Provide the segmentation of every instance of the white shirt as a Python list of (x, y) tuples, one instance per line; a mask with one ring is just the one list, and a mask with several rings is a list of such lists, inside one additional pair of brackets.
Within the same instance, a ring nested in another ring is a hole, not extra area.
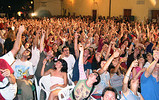
[(144, 66), (144, 68), (148, 68), (149, 67), (151, 63), (147, 62), (146, 62)]
[(3, 59), (7, 61), (10, 66), (14, 61), (15, 59), (11, 51), (9, 51), (9, 52), (1, 57), (0, 58), (1, 59)]
[(37, 68), (37, 65), (39, 61), (40, 57), (40, 50), (36, 48), (38, 47), (33, 48), (32, 46), (32, 56), (30, 60), (28, 60), (32, 63), (34, 71), (34, 74)]
[(28, 61), (24, 61), (24, 62), (19, 59), (17, 59), (13, 64), (12, 66), (11, 66), (14, 71), (14, 75), (16, 79), (22, 79), (26, 76), (27, 77), (30, 75), (34, 75), (33, 66), (32, 68), (32, 63)]
[[(75, 59), (73, 55), (71, 54), (70, 53), (68, 57), (61, 58), (64, 59), (67, 63), (68, 71), (67, 69), (68, 72), (72, 71), (73, 68), (75, 63)], [(59, 59), (61, 55), (59, 55), (58, 59)]]

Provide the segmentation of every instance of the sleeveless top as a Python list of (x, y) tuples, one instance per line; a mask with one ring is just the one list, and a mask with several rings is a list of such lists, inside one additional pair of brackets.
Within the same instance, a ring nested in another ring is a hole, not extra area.
[(52, 76), (50, 77), (51, 85), (51, 86), (57, 84), (64, 84), (64, 79), (60, 77)]

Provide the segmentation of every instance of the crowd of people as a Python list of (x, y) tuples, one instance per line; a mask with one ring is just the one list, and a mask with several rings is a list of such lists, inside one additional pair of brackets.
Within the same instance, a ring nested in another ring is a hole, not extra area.
[[(15, 98), (17, 89), (21, 89), (21, 96), (17, 99), (22, 100), (33, 100), (32, 88), (31, 87), (35, 77), (37, 81), (37, 84), (42, 76), (50, 75), (51, 84), (50, 89), (54, 89), (50, 94), (48, 100), (58, 100), (58, 92), (63, 88), (67, 86), (68, 82), (67, 73), (70, 73), (73, 83), (74, 81), (75, 86), (68, 100), (87, 100), (93, 98), (97, 100), (159, 100), (159, 29), (158, 24), (145, 22), (131, 22), (116, 18), (104, 18), (96, 19), (96, 21), (92, 21), (90, 17), (78, 17), (74, 18), (68, 17), (59, 18), (55, 17), (51, 18), (31, 19), (15, 19), (14, 17), (9, 19), (5, 18), (0, 18), (0, 90), (0, 100), (10, 100)], [(41, 100), (46, 99), (43, 91), (42, 93)]]

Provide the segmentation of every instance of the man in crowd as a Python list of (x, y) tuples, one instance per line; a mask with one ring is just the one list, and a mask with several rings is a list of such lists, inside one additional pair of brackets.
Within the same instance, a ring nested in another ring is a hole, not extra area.
[(153, 53), (154, 60), (143, 74), (142, 73), (141, 80), (141, 93), (145, 100), (158, 100), (159, 98), (159, 62), (158, 64), (159, 58), (159, 51), (156, 51), (156, 49)]
[(62, 59), (64, 59), (67, 63), (68, 64), (68, 68), (67, 72), (68, 72), (72, 71), (75, 63), (75, 59), (73, 55), (71, 53), (70, 55), (69, 47), (65, 46), (62, 48), (62, 54), (58, 56), (60, 57), (57, 58)]
[[(11, 67), (10, 66), (14, 61), (15, 60), (14, 57), (17, 53), (20, 47), (21, 38), (22, 34), (23, 33), (25, 29), (24, 30), (24, 26), (20, 26), (19, 29), (16, 39), (16, 40), (12, 49), (8, 53), (1, 57), (0, 58), (0, 100), (4, 100), (6, 99), (10, 100), (14, 99), (14, 98), (16, 95), (17, 89), (16, 80), (13, 74), (13, 71)], [(0, 53), (2, 53), (3, 52), (3, 48), (1, 48), (1, 52)]]
[(103, 89), (101, 100), (117, 100), (117, 92), (115, 88), (109, 87), (105, 87), (107, 88)]
[(32, 63), (28, 61), (31, 57), (31, 55), (32, 55), (30, 50), (28, 49), (26, 50), (22, 53), (22, 55), (21, 59), (17, 59), (13, 64), (12, 66), (11, 66), (14, 71), (14, 76), (15, 76), (17, 80), (17, 85), (19, 90), (20, 89), (22, 90), (21, 95), (21, 99), (19, 100), (29, 100), (33, 99), (32, 89), (31, 87), (32, 83), (30, 79), (32, 79), (34, 74)]

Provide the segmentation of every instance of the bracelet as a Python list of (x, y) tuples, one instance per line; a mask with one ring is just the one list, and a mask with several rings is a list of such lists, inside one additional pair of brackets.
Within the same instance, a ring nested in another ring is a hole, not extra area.
[(129, 78), (128, 74), (127, 76), (126, 74), (125, 76)]
[(131, 44), (134, 45), (133, 41)]

